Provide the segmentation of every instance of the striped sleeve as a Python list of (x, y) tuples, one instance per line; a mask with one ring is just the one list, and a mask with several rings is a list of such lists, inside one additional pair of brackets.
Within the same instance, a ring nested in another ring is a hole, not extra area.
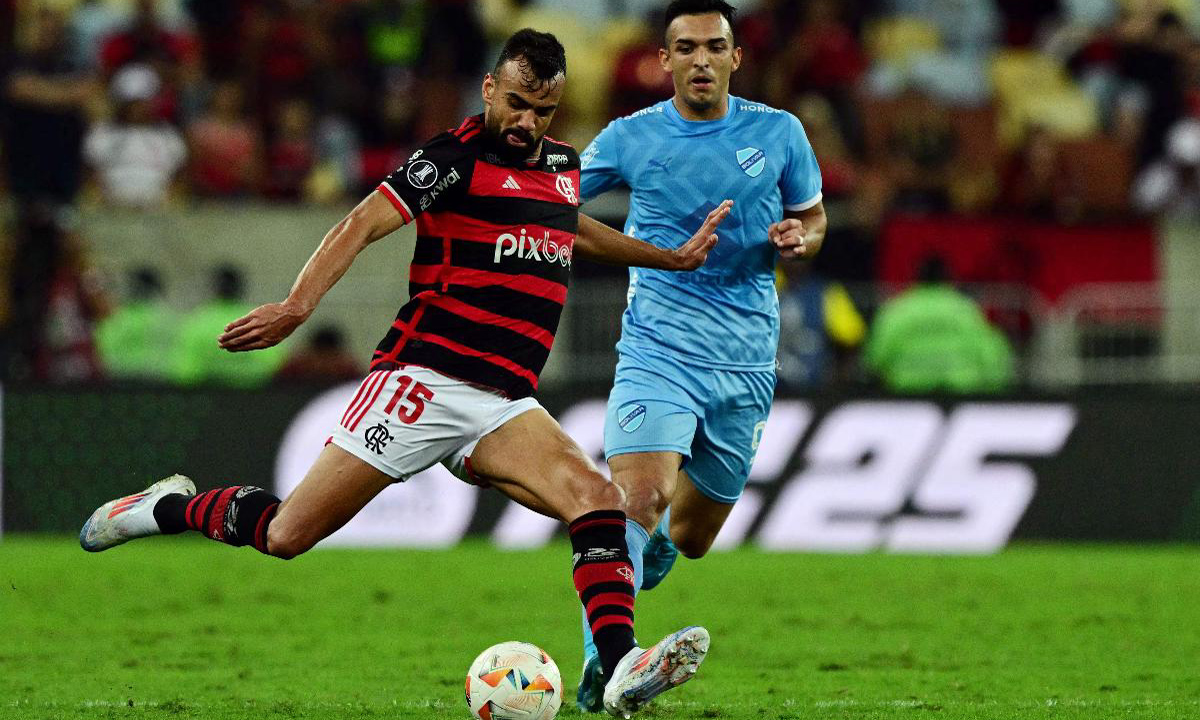
[(470, 176), (474, 166), (475, 154), (471, 147), (453, 133), (445, 133), (435, 137), (411, 155), (406, 162), (381, 182), (377, 189), (400, 213), (406, 224), (412, 222), (420, 214), (443, 207), (450, 199), (463, 196), (470, 184)]

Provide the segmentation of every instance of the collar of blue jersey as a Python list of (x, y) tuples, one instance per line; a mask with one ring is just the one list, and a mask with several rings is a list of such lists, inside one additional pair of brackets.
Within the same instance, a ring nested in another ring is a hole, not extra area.
[(680, 113), (674, 102), (674, 98), (664, 101), (667, 105), (666, 114), (672, 123), (684, 129), (693, 134), (698, 134), (720, 130), (728, 126), (732, 121), (737, 112), (738, 103), (742, 100), (731, 93), (728, 97), (728, 107), (725, 116), (714, 120), (693, 121), (685, 119)]

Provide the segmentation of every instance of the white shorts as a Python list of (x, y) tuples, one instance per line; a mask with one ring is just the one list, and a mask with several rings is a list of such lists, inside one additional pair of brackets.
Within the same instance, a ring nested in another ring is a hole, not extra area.
[(514, 401), (501, 394), (441, 374), (427, 368), (411, 365), (396, 370), (372, 372), (366, 377), (332, 435), (331, 442), (398, 481), (403, 481), (439, 462), (462, 480), (476, 485), (479, 481), (470, 473), (469, 458), (480, 439), (516, 416), (542, 406), (531, 396)]

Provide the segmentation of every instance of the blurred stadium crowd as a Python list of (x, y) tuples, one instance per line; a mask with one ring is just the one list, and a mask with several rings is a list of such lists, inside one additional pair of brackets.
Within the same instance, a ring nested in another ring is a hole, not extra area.
[[(0, 4), (0, 47), (6, 60), (0, 153), (10, 221), (2, 261), (8, 279), (0, 299), (4, 379), (85, 380), (138, 374), (104, 350), (105, 326), (118, 311), (86, 268), (86, 244), (71, 218), (78, 207), (163, 208), (202, 202), (265, 202), (345, 205), (368, 192), (420, 142), (478, 109), (479, 82), (499, 41), (523, 25), (555, 32), (567, 47), (570, 82), (550, 134), (582, 147), (611, 119), (670, 96), (670, 79), (658, 66), (663, 0), (7, 0)], [(789, 268), (781, 277), (785, 329), (780, 376), (795, 388), (839, 378), (846, 357), (858, 357), (887, 381), (898, 340), (876, 340), (862, 311), (839, 284), (924, 279), (921, 286), (947, 285), (949, 279), (1007, 281), (1014, 277), (983, 277), (951, 258), (922, 257), (897, 277), (887, 276), (878, 241), (895, 215), (1020, 219), (1059, 227), (1200, 214), (1200, 7), (1192, 0), (742, 0), (734, 33), (746, 59), (733, 81), (733, 93), (789, 110), (801, 117), (822, 166), (832, 229), (826, 251), (813, 268)], [(1023, 342), (1020, 320), (964, 353), (989, 357), (963, 389), (999, 389), (1013, 380), (1006, 344)], [(930, 303), (959, 323), (988, 325), (974, 303)], [(154, 270), (140, 268), (125, 308), (154, 295)], [(230, 300), (237, 268), (219, 268), (214, 298)], [(888, 383), (902, 390), (927, 387), (911, 379)], [(204, 376), (181, 371), (166, 376), (184, 382)], [(327, 333), (322, 348), (337, 348)]]

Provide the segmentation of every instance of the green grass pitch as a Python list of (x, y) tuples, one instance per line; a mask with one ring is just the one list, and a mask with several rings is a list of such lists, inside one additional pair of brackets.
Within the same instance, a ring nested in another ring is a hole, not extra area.
[[(450, 551), (318, 550), (288, 563), (194, 538), (155, 538), (89, 556), (72, 539), (7, 536), (0, 543), (0, 718), (11, 720), (98, 718), (239, 718), (469, 718), (461, 695), (466, 666), (480, 650), (498, 640), (519, 639), (541, 644), (560, 663), (569, 697), (559, 717), (580, 717), (570, 702), (579, 670), (578, 611), (568, 572), (570, 553), (565, 543), (534, 552), (504, 552), (475, 541)], [(703, 623), (713, 634), (712, 650), (696, 680), (663, 696), (638, 717), (746, 720), (941, 718), (1154, 718), (1200, 718), (1200, 549), (1021, 545), (993, 557), (824, 556), (768, 554), (746, 549), (681, 564), (665, 584), (638, 599), (638, 635), (648, 643), (684, 624)]]

